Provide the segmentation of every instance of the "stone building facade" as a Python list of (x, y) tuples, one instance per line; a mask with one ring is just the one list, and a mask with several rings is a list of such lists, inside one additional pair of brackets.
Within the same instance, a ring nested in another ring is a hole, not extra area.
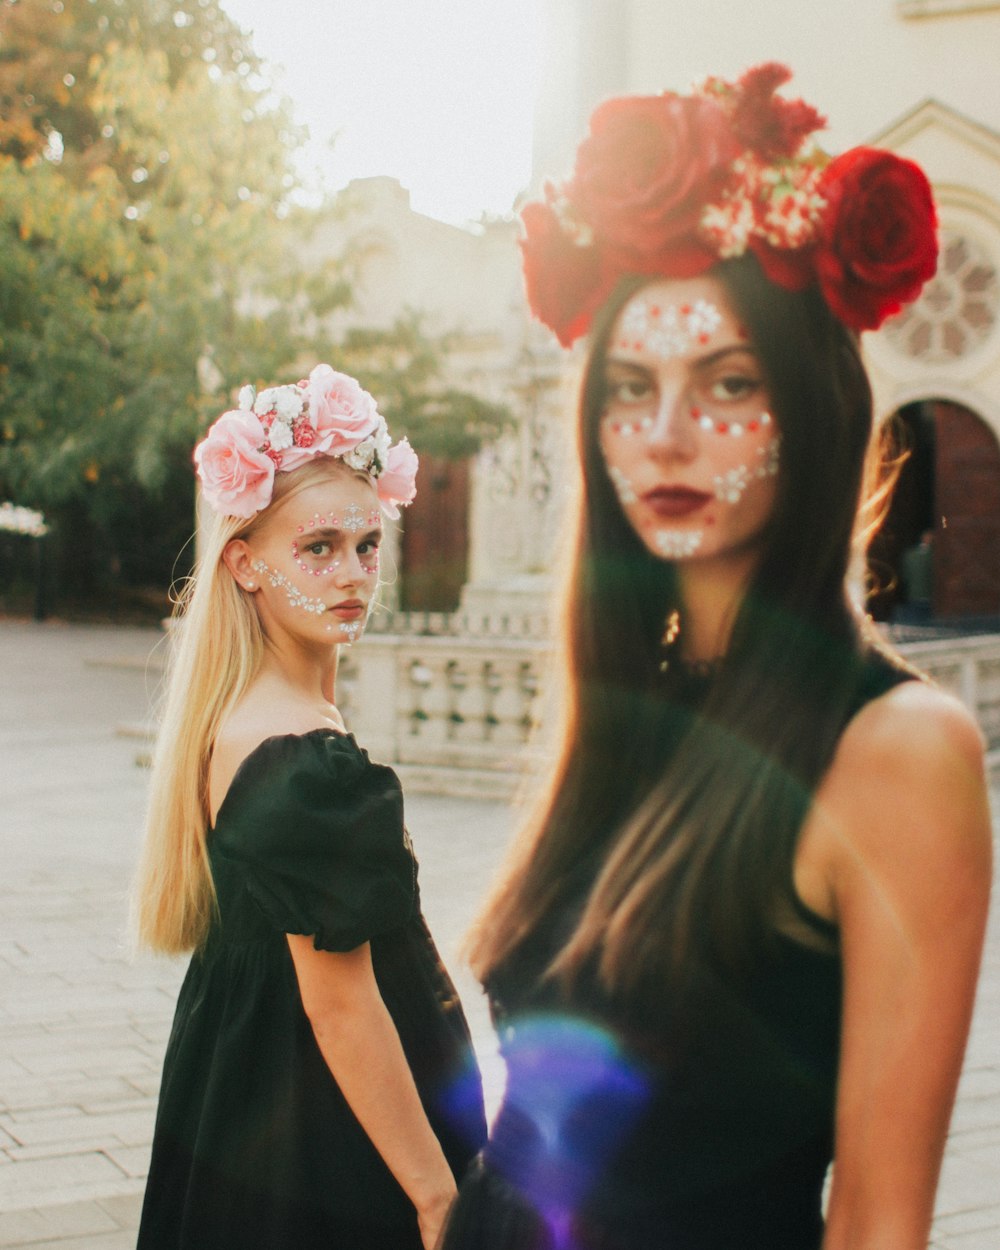
[(885, 591), (875, 602), (879, 615), (894, 616), (905, 593), (898, 577), (903, 552), (929, 531), (933, 536), (933, 613), (942, 617), (1000, 617), (1000, 97), (996, 53), (1000, 46), (1000, 3), (983, 0), (841, 0), (838, 4), (805, 5), (799, 0), (760, 0), (748, 10), (722, 0), (547, 0), (548, 42), (535, 144), (537, 177), (566, 174), (592, 106), (608, 95), (685, 88), (710, 72), (733, 78), (749, 65), (772, 60), (784, 61), (796, 72), (792, 88), (829, 116), (824, 142), (832, 152), (865, 142), (887, 147), (920, 162), (933, 183), (940, 214), (942, 250), (939, 273), (913, 309), (864, 339), (880, 420), (896, 414), (910, 453), (876, 559)]
[[(548, 49), (535, 140), (536, 182), (567, 173), (593, 104), (607, 95), (685, 87), (710, 71), (733, 77), (750, 64), (782, 59), (796, 71), (793, 89), (830, 115), (825, 145), (833, 152), (867, 141), (918, 159), (930, 176), (939, 205), (943, 244), (940, 271), (914, 309), (864, 339), (880, 420), (897, 414), (912, 443), (881, 557), (889, 592), (875, 604), (885, 616), (897, 613), (899, 593), (892, 583), (906, 549), (928, 528), (933, 533), (934, 610), (940, 617), (1000, 617), (1000, 94), (992, 50), (1000, 46), (1000, 4), (954, 0), (843, 0), (837, 5), (806, 5), (800, 0), (759, 0), (749, 11), (721, 0), (541, 0), (548, 14)], [(407, 308), (422, 310), (427, 330), (453, 335), (448, 382), (507, 404), (518, 419), (515, 432), (476, 456), (460, 493), (431, 464), (405, 522), (411, 538), (424, 507), (427, 541), (422, 559), (434, 559), (459, 528), (467, 562), (457, 612), (400, 612), (375, 620), (364, 645), (344, 655), (340, 699), (355, 729), (377, 754), (402, 766), (410, 787), (507, 794), (519, 774), (525, 744), (548, 718), (550, 631), (545, 621), (566, 496), (573, 483), (571, 416), (578, 353), (560, 353), (549, 334), (529, 320), (522, 293), (515, 221), (503, 220), (463, 230), (413, 213), (406, 192), (389, 178), (352, 183), (328, 236), (312, 242), (329, 256), (350, 241), (360, 259), (353, 282), (355, 302), (345, 317), (357, 324), (386, 325)], [(995, 639), (923, 643), (917, 660), (976, 709), (993, 745), (1000, 742), (1000, 689)]]
[[(543, 178), (566, 175), (593, 104), (608, 95), (685, 88), (711, 71), (732, 77), (761, 60), (783, 60), (796, 72), (792, 87), (829, 116), (823, 143), (832, 151), (870, 142), (919, 160), (932, 181), (940, 212), (942, 251), (939, 272), (915, 307), (864, 340), (880, 420), (894, 415), (909, 449), (892, 513), (873, 555), (883, 593), (871, 602), (876, 615), (895, 616), (906, 593), (899, 575), (905, 550), (932, 533), (933, 613), (941, 618), (1000, 617), (1000, 95), (994, 50), (1000, 47), (1000, 3), (975, 0), (843, 0), (835, 5), (805, 5), (799, 0), (759, 0), (749, 12), (722, 0), (540, 0), (548, 21), (534, 150), (535, 193)], [(421, 309), (428, 330), (453, 334), (448, 380), (512, 408), (519, 430), (483, 452), (470, 466), (430, 465), (408, 523), (406, 565), (461, 560), (463, 589), (449, 600), (414, 606), (456, 607), (476, 615), (536, 612), (545, 606), (565, 493), (571, 486), (570, 426), (575, 365), (526, 314), (521, 287), (514, 220), (499, 220), (464, 230), (413, 213), (405, 190), (389, 178), (356, 181), (344, 194), (341, 217), (315, 246), (330, 250), (350, 238), (360, 256), (351, 318), (363, 324), (387, 324), (405, 308)]]

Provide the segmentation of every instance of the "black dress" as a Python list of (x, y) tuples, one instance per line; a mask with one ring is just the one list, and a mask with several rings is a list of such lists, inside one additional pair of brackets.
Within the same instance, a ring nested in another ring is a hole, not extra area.
[(302, 1004), (285, 934), (314, 935), (316, 949), (347, 952), (369, 941), (377, 984), (398, 1031), (424, 1107), (457, 1179), (486, 1138), (481, 1086), (461, 1005), (420, 913), (416, 862), (404, 826), (399, 782), (392, 770), (372, 763), (351, 737), (324, 730), (266, 740), (243, 762), (221, 807), (208, 846), (220, 912), (203, 949), (193, 958), (181, 990), (165, 1064), (137, 1250), (420, 1250), (415, 1210), (359, 1124), (321, 1056)]
[[(563, 904), (519, 946), (488, 986), (507, 1072), (506, 1092), (485, 1150), (466, 1178), (449, 1222), (443, 1250), (818, 1250), (823, 1237), (822, 1192), (832, 1153), (842, 994), (842, 969), (836, 927), (791, 899), (812, 939), (803, 942), (778, 934), (749, 970), (737, 975), (707, 963), (689, 970), (691, 986), (681, 1019), (669, 995), (647, 995), (643, 1006), (624, 1008), (608, 1000), (595, 975), (585, 976), (570, 994), (541, 975), (572, 931), (603, 859), (600, 851), (580, 860), (562, 892)], [(872, 656), (863, 673), (854, 710), (908, 676)]]

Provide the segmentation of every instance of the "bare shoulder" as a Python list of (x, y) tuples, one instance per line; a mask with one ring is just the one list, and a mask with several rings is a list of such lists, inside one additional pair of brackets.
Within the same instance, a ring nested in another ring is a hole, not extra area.
[(953, 773), (983, 775), (984, 742), (972, 713), (956, 698), (928, 682), (912, 680), (904, 682), (868, 704), (853, 718), (845, 730), (835, 757), (834, 768), (852, 771), (863, 763), (868, 771), (876, 764), (889, 783), (897, 773), (901, 780), (912, 781), (926, 775), (927, 771)]
[(957, 699), (927, 682), (907, 681), (868, 704), (847, 726), (817, 798), (822, 805), (832, 876), (842, 881), (860, 871), (883, 879), (906, 875), (917, 867), (941, 880), (989, 882), (992, 839), (982, 736), (973, 716)]
[(274, 693), (252, 688), (224, 720), (214, 742), (209, 772), (209, 797), (213, 823), (215, 816), (236, 773), (245, 759), (269, 738), (305, 734), (318, 729), (329, 729), (343, 733), (343, 725), (338, 718), (324, 715), (293, 700), (274, 697)]

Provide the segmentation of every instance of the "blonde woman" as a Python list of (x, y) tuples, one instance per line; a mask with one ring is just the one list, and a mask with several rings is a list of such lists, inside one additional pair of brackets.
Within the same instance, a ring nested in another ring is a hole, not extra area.
[(320, 364), (303, 383), (241, 392), (238, 408), (220, 416), (194, 453), (204, 498), (212, 511), (202, 559), (185, 598), (152, 781), (147, 833), (136, 902), (138, 932), (148, 946), (169, 953), (193, 952), (168, 1044), (138, 1250), (336, 1250), (431, 1250), (461, 1172), (485, 1136), (481, 1091), (464, 1016), (420, 913), (416, 863), (404, 826), (399, 782), (349, 737), (336, 705), (337, 649), (358, 639), (377, 591), (382, 521), (415, 496), (416, 457), (405, 440), (393, 446), (373, 399), (352, 379)]

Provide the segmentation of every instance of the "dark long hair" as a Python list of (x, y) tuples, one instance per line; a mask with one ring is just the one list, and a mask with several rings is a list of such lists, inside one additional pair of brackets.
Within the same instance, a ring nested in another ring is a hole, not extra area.
[(616, 316), (644, 279), (624, 279), (595, 322), (581, 393), (578, 437), (582, 479), (564, 611), (566, 695), (560, 752), (550, 788), (516, 844), (513, 860), (478, 923), (469, 948), (476, 973), (488, 983), (559, 902), (574, 868), (590, 856), (599, 867), (582, 914), (548, 971), (571, 984), (585, 967), (595, 970), (608, 992), (628, 996), (663, 975), (682, 980), (693, 958), (735, 966), (768, 942), (791, 898), (793, 856), (799, 831), (857, 694), (864, 651), (859, 616), (847, 597), (847, 580), (872, 424), (872, 396), (855, 337), (833, 317), (816, 291), (789, 292), (768, 282), (750, 256), (716, 266), (736, 314), (749, 331), (764, 373), (782, 442), (775, 504), (763, 538), (761, 558), (736, 614), (728, 654), (702, 702), (675, 697), (657, 669), (665, 617), (680, 604), (674, 567), (648, 554), (625, 519), (607, 474), (598, 441), (607, 345)]

